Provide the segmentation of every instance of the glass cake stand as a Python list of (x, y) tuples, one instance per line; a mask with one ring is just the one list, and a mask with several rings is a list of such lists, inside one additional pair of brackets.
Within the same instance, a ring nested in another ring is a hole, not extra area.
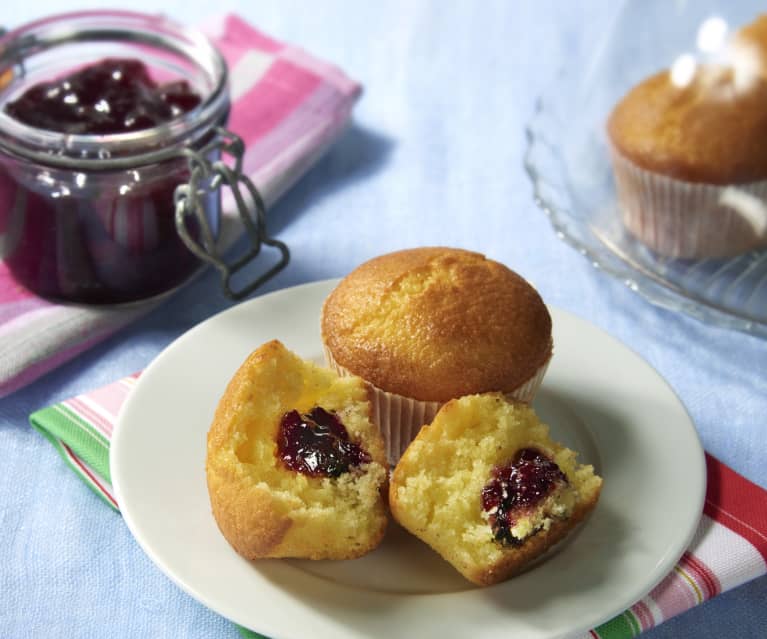
[(616, 102), (633, 86), (651, 74), (672, 66), (681, 58), (699, 60), (716, 55), (716, 46), (722, 46), (735, 30), (753, 20), (760, 13), (757, 3), (737, 3), (737, 7), (711, 2), (641, 2), (624, 2), (616, 13), (611, 28), (586, 67), (563, 69), (547, 91), (537, 101), (534, 113), (526, 127), (527, 145), (524, 162), (533, 186), (535, 200), (549, 218), (557, 235), (575, 248), (595, 266), (620, 280), (655, 304), (714, 324), (767, 338), (767, 251), (761, 250), (731, 258), (703, 259), (673, 259), (656, 254), (626, 231), (619, 215), (604, 123)]

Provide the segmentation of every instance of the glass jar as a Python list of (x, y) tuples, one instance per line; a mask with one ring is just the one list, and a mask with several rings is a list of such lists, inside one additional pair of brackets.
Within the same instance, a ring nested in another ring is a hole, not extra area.
[[(193, 215), (180, 215), (173, 193), (190, 179), (190, 155), (209, 166), (219, 158), (221, 146), (216, 143), (230, 110), (226, 64), (220, 53), (202, 34), (161, 17), (125, 12), (99, 11), (64, 14), (43, 19), (13, 30), (0, 39), (0, 107), (0, 225), (2, 258), (11, 274), (21, 285), (46, 298), (93, 304), (115, 304), (152, 297), (177, 287), (191, 276), (202, 263), (188, 247), (209, 249), (218, 234), (220, 206), (219, 190), (208, 183), (214, 177), (207, 171), (193, 183), (196, 207)], [(184, 80), (201, 99), (199, 105), (165, 123), (138, 131), (99, 135), (62, 133), (29, 126), (6, 114), (5, 107), (35, 85), (68, 76), (70, 72), (109, 58), (139, 59), (156, 82)]]

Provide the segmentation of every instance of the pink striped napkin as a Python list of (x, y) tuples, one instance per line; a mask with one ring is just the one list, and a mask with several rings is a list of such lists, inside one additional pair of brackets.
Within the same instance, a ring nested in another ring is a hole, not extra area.
[[(767, 573), (767, 491), (752, 483), (712, 457), (707, 455), (707, 491), (703, 513), (692, 543), (668, 576), (645, 597), (620, 615), (576, 639), (628, 639), (721, 593)], [(108, 460), (109, 442), (119, 409), (136, 383), (136, 375), (36, 412), (30, 418), (31, 424), (49, 439), (73, 470), (111, 506), (119, 510), (110, 483)]]
[[(315, 162), (342, 131), (350, 118), (352, 108), (362, 88), (338, 69), (313, 57), (300, 49), (275, 40), (258, 31), (236, 16), (230, 15), (205, 29), (229, 63), (232, 105), (228, 127), (244, 139), (247, 149), (243, 163), (244, 169), (259, 189), (267, 206), (271, 205)], [(23, 386), (87, 349), (156, 306), (156, 302), (122, 309), (61, 305), (41, 299), (17, 284), (4, 264), (0, 262), (0, 398)], [(225, 219), (222, 240), (224, 246), (230, 245), (237, 237), (230, 217)], [(10, 229), (0, 227), (0, 248)], [(224, 211), (234, 210), (224, 199)]]

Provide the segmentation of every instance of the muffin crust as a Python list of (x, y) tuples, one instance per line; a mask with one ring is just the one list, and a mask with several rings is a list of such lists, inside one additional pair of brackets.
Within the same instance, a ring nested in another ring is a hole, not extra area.
[(634, 87), (618, 104), (609, 117), (607, 128), (611, 142), (620, 153), (644, 169), (689, 182), (701, 182), (718, 185), (749, 183), (767, 178), (767, 147), (763, 142), (767, 133), (767, 42), (767, 16), (763, 16), (738, 32), (730, 51), (730, 59), (727, 65), (699, 64), (689, 82), (673, 82), (671, 70), (660, 71)]
[(443, 402), (457, 396), (486, 391), (510, 392), (531, 378), (551, 357), (551, 318), (538, 293), (521, 277), (503, 265), (474, 252), (442, 247), (431, 247), (405, 250), (377, 257), (363, 264), (347, 276), (324, 302), (321, 325), (323, 340), (338, 364), (383, 390), (419, 400)]
[[(248, 356), (229, 383), (216, 410), (207, 438), (206, 475), (212, 512), (222, 534), (238, 553), (248, 559), (295, 557), (314, 559), (346, 559), (360, 556), (374, 549), (384, 537), (387, 520), (384, 498), (387, 480), (387, 465), (381, 435), (371, 421), (367, 387), (359, 378), (343, 377), (299, 358), (278, 341), (274, 340), (261, 346)], [(310, 476), (290, 470), (280, 462), (276, 453), (280, 416), (294, 408), (304, 413), (316, 404), (338, 414), (352, 439), (361, 443), (372, 460), (353, 472), (347, 472), (337, 477)]]
[[(394, 518), (405, 528), (430, 546), (471, 582), (482, 586), (497, 583), (516, 574), (564, 537), (596, 507), (603, 482), (591, 466), (577, 463), (577, 453), (551, 440), (547, 428), (527, 405), (508, 402), (501, 394), (490, 393), (463, 397), (446, 403), (430, 425), (424, 427), (408, 448), (393, 472), (389, 488), (389, 503)], [(505, 464), (519, 449), (534, 447), (555, 461), (570, 483), (560, 491), (556, 491), (531, 511), (521, 513), (515, 517), (520, 530), (519, 544), (508, 546), (497, 543), (481, 505), (481, 493), (495, 467)]]

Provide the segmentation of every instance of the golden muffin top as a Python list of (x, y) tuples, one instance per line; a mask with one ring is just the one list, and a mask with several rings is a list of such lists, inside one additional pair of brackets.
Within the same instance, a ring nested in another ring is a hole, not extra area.
[[(763, 66), (767, 61), (767, 14), (762, 14), (750, 24), (740, 29), (736, 35), (735, 41), (737, 46), (751, 47), (753, 52), (757, 53), (761, 58), (760, 62)], [(767, 67), (761, 66), (762, 72), (764, 74)]]
[(442, 401), (468, 394), (490, 391), (510, 392), (531, 378), (551, 355), (551, 318), (541, 298), (532, 286), (507, 267), (480, 254), (460, 249), (431, 247), (398, 251), (375, 258), (361, 265), (340, 282), (324, 303), (321, 324), (323, 341), (339, 365), (386, 391), (424, 401)]
[(655, 74), (634, 87), (615, 107), (608, 120), (608, 134), (616, 150), (643, 168), (682, 180), (715, 184), (733, 184), (749, 182), (767, 178), (767, 146), (763, 141), (767, 135), (767, 73), (764, 66), (767, 61), (767, 16), (763, 16), (739, 32), (729, 48), (729, 58), (726, 64), (699, 64), (687, 74), (676, 75), (672, 69)]

